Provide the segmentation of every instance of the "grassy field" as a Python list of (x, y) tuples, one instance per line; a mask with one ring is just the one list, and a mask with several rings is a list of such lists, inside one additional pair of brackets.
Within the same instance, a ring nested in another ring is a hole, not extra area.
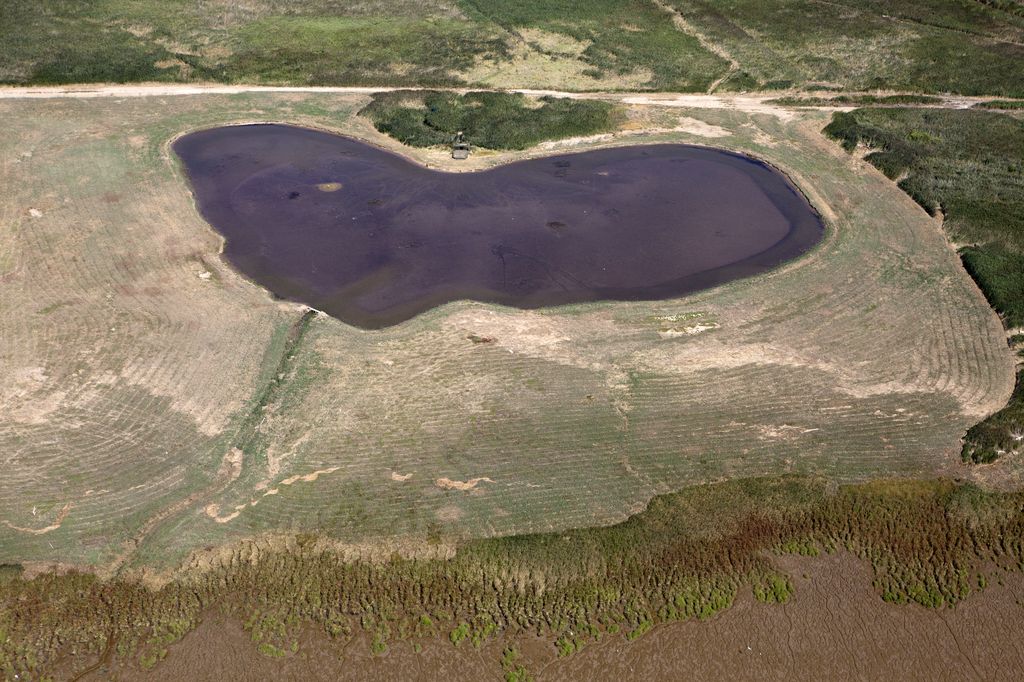
[[(964, 264), (1010, 329), (1024, 327), (1024, 121), (1006, 115), (977, 111), (928, 111), (901, 109), (867, 109), (837, 114), (825, 131), (852, 151), (863, 145), (869, 150), (866, 159), (899, 183), (901, 187), (931, 214), (942, 214), (944, 227), (952, 240), (961, 245), (959, 251)], [(1007, 408), (969, 430), (962, 453), (965, 459), (981, 464), (1019, 450), (1024, 432), (1024, 373), (1018, 375), (1018, 386)], [(1019, 335), (1011, 338), (1011, 344), (1021, 344)]]
[(232, 2), (217, 0), (206, 2), (111, 1), (83, 3), (15, 0), (0, 6), (0, 82), (33, 83), (168, 81), (285, 82), (299, 84), (452, 84), (460, 81), (453, 73), (470, 68), (477, 58), (505, 51), (505, 39), (494, 29), (468, 20), (453, 4), (443, 0), (348, 3), (325, 0)]
[(805, 87), (810, 88), (858, 90), (879, 89), (1012, 95), (1024, 93), (1020, 72), (1024, 18), (1018, 5), (988, 3), (972, 0), (957, 1), (935, 0), (839, 0), (832, 2), (781, 0), (766, 3), (755, 0), (670, 0), (671, 6), (739, 65), (722, 87), (736, 89)]
[[(879, 172), (819, 135), (827, 115), (633, 107), (620, 143), (672, 140), (714, 144), (761, 155), (792, 175), (829, 222), (829, 236), (812, 254), (774, 273), (677, 300), (521, 311), (470, 302), (454, 303), (387, 330), (364, 332), (271, 298), (227, 269), (217, 256), (219, 241), (196, 213), (166, 142), (181, 131), (233, 121), (286, 120), (337, 129), (395, 149), (399, 146), (356, 114), (369, 97), (265, 93), (173, 99), (4, 101), (0, 109), (10, 126), (2, 142), (5, 232), (0, 233), (0, 334), (6, 339), (0, 386), (0, 444), (7, 472), (0, 484), (0, 562), (91, 564), (104, 574), (134, 566), (173, 568), (198, 548), (318, 529), (349, 548), (350, 555), (441, 553), (468, 539), (610, 524), (640, 510), (652, 496), (698, 483), (787, 472), (821, 476), (837, 482), (949, 472), (972, 476), (959, 462), (959, 438), (968, 427), (1006, 403), (1014, 377), (1003, 329), (928, 216)], [(475, 154), (466, 169), (579, 146), (547, 144), (528, 153)], [(986, 471), (1007, 485), (1020, 475), (1012, 460)], [(406, 149), (416, 159), (443, 166), (444, 151)]]
[(1019, 65), (1024, 57), (1024, 16), (1018, 3), (971, 0), (835, 0), (778, 0), (768, 3), (751, 0), (595, 0), (584, 3), (565, 0), (429, 0), (420, 3), (392, 0), (346, 3), (335, 0), (162, 1), (147, 0), (76, 3), (59, 0), (11, 0), (0, 5), (0, 83), (37, 83), (159, 81), (213, 81), (306, 84), (450, 85), (457, 84), (574, 89), (650, 89), (679, 91), (779, 89), (885, 89), (1024, 97)]
[(389, 135), (405, 145), (424, 147), (450, 144), (460, 130), (471, 145), (492, 149), (522, 150), (548, 140), (610, 132), (618, 128), (619, 120), (612, 102), (546, 97), (540, 99), (537, 106), (523, 95), (493, 92), (473, 92), (462, 95), (442, 92), (394, 91), (374, 95), (372, 102), (359, 112), (373, 122), (378, 131)]

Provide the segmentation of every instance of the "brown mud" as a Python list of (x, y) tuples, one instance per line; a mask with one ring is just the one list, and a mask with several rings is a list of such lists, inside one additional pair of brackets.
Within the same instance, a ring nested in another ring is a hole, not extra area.
[(569, 657), (559, 658), (551, 641), (529, 636), (491, 639), (478, 649), (467, 641), (455, 648), (442, 629), (436, 637), (389, 642), (384, 655), (371, 655), (369, 639), (359, 636), (347, 642), (334, 641), (317, 628), (304, 630), (297, 651), (276, 659), (261, 654), (237, 620), (210, 611), (198, 628), (170, 647), (166, 659), (148, 672), (120, 660), (82, 679), (166, 681), (175, 680), (491, 680), (506, 679), (500, 659), (507, 646), (517, 649), (516, 661), (536, 680), (632, 680), (724, 679), (733, 680), (907, 679), (1017, 679), (1024, 666), (1024, 644), (1018, 629), (1024, 618), (1024, 574), (998, 572), (993, 582), (954, 607), (932, 608), (884, 603), (871, 584), (870, 566), (846, 553), (811, 558), (788, 556), (775, 560), (791, 577), (796, 591), (787, 604), (762, 604), (744, 590), (732, 607), (705, 621), (692, 620), (660, 625), (633, 642), (610, 634)]

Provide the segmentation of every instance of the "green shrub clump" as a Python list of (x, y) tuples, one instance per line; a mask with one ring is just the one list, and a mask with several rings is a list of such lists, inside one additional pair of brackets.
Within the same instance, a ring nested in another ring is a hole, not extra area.
[(420, 92), (396, 91), (378, 94), (360, 113), (370, 119), (378, 130), (410, 146), (425, 147), (450, 144), (460, 130), (472, 145), (497, 150), (522, 150), (545, 140), (596, 134), (613, 130), (617, 124), (616, 108), (609, 102), (549, 97), (539, 98), (539, 105), (520, 93), (471, 92), (464, 95), (437, 91)]

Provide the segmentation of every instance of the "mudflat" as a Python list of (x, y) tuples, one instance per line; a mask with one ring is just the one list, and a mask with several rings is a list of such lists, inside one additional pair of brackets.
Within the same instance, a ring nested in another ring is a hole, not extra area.
[(481, 172), (451, 173), (427, 169), (400, 156), (339, 135), (287, 125), (261, 124), (207, 129), (180, 137), (173, 146), (189, 175), (201, 214), (226, 240), (224, 255), (238, 270), (279, 297), (299, 301), (361, 328), (379, 328), (403, 322), (433, 307), (455, 300), (468, 299), (528, 308), (602, 300), (652, 300), (667, 299), (766, 271), (803, 253), (820, 240), (824, 231), (821, 219), (803, 196), (782, 174), (760, 161), (735, 153), (681, 144), (661, 144), (605, 149), (521, 161)]

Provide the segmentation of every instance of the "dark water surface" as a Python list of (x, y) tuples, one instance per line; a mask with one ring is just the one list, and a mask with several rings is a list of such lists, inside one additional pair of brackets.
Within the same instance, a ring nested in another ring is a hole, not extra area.
[(766, 271), (806, 251), (824, 235), (821, 220), (801, 194), (780, 174), (764, 164), (738, 154), (678, 144), (621, 147), (522, 161), (480, 172), (448, 173), (426, 169), (397, 155), (345, 137), (298, 127), (262, 124), (217, 128), (184, 135), (172, 145), (186, 167), (202, 214), (226, 239), (225, 256), (237, 269), (278, 296), (300, 301), (360, 328), (379, 328), (399, 323), (446, 301), (472, 299), (528, 308), (598, 300), (649, 300), (670, 298)]

